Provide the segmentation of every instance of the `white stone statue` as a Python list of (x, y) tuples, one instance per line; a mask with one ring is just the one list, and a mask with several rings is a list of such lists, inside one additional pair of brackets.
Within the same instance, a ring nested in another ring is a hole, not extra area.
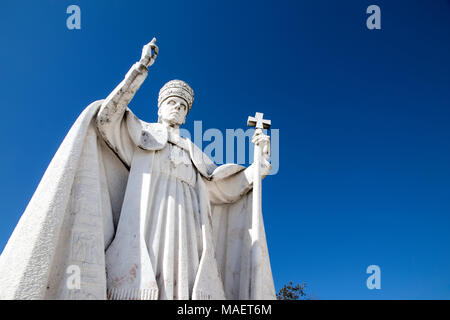
[(253, 199), (253, 181), (260, 197), (260, 178), (269, 174), (269, 138), (261, 132), (262, 118), (252, 119), (257, 128), (253, 141), (260, 153), (253, 164), (247, 168), (234, 164), (216, 165), (188, 139), (180, 137), (179, 130), (193, 104), (194, 94), (190, 86), (181, 80), (170, 81), (160, 89), (158, 101), (158, 123), (147, 123), (138, 119), (127, 106), (147, 76), (148, 70), (157, 57), (158, 49), (154, 39), (143, 48), (141, 60), (133, 65), (123, 80), (105, 100), (97, 101), (88, 106), (79, 117), (65, 138), (46, 171), (37, 189), (0, 257), (0, 299), (276, 299), (260, 207), (260, 198)]

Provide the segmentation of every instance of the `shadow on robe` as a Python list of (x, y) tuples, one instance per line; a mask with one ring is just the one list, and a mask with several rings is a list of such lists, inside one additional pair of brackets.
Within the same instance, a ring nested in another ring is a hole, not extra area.
[[(0, 257), (0, 299), (107, 299), (105, 253), (115, 236), (115, 229), (118, 223), (127, 183), (129, 170), (106, 144), (97, 131), (94, 119), (103, 100), (92, 103), (84, 110), (70, 130), (52, 160)], [(210, 202), (202, 179), (198, 179), (197, 187), (202, 198), (202, 225), (203, 249), (192, 295), (192, 299), (276, 299), (263, 223), (261, 226), (262, 240), (259, 244), (264, 258), (257, 264), (261, 269), (261, 291), (256, 298), (249, 295), (252, 278), (250, 265), (251, 239), (250, 231), (251, 221), (252, 191), (247, 192), (236, 202), (223, 205), (215, 205)], [(151, 294), (122, 296), (123, 299), (158, 299), (157, 291)], [(209, 284), (212, 276), (220, 279), (219, 288), (211, 291)], [(230, 174), (241, 169), (230, 169)]]

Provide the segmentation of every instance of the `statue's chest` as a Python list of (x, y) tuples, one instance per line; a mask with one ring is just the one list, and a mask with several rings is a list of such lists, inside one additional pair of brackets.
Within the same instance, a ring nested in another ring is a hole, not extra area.
[(196, 177), (196, 170), (191, 160), (190, 156), (188, 152), (182, 148), (172, 143), (168, 142), (164, 148), (155, 152), (155, 157), (154, 161), (153, 170), (172, 176), (181, 180), (193, 186), (195, 185)]

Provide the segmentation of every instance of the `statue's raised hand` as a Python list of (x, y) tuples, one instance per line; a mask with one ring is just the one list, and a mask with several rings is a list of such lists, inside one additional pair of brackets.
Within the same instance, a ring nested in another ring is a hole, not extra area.
[(156, 38), (153, 38), (150, 42), (143, 47), (142, 54), (140, 61), (143, 64), (147, 67), (150, 67), (154, 62), (158, 54), (159, 50), (158, 46), (154, 43), (156, 43)]

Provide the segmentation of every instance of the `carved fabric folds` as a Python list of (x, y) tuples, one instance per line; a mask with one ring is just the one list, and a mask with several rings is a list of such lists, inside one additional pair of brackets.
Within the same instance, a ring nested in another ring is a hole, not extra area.
[[(55, 155), (0, 257), (0, 299), (107, 299), (109, 291), (110, 298), (129, 299), (187, 298), (194, 299), (275, 299), (275, 293), (263, 225), (261, 225), (263, 238), (260, 244), (264, 259), (258, 264), (262, 271), (263, 286), (257, 297), (250, 297), (250, 286), (252, 279), (250, 264), (251, 241), (250, 236), (252, 195), (251, 190), (242, 195), (235, 201), (223, 204), (214, 204), (208, 197), (206, 182), (213, 176), (223, 179), (230, 177), (243, 169), (238, 165), (227, 165), (216, 168), (213, 174), (198, 166), (195, 179), (181, 182), (177, 178), (176, 190), (182, 194), (190, 193), (192, 199), (197, 198), (199, 216), (194, 215), (186, 224), (191, 226), (195, 233), (185, 233), (182, 237), (191, 237), (191, 246), (187, 248), (191, 260), (199, 260), (197, 272), (181, 271), (193, 274), (188, 277), (187, 285), (173, 286), (172, 291), (164, 289), (161, 293), (162, 282), (157, 282), (156, 275), (161, 270), (153, 259), (143, 259), (134, 270), (123, 261), (124, 273), (133, 278), (126, 290), (114, 292), (107, 281), (108, 261), (105, 251), (114, 251), (112, 243), (119, 231), (121, 223), (135, 221), (134, 217), (121, 216), (122, 207), (126, 202), (127, 184), (136, 183), (142, 186), (145, 179), (152, 180), (141, 192), (148, 192), (157, 186), (157, 181), (165, 183), (161, 172), (152, 167), (136, 181), (130, 181), (128, 169), (105, 143), (96, 129), (94, 119), (103, 100), (93, 103), (85, 109), (74, 124)], [(158, 224), (137, 223), (137, 235), (148, 235), (136, 242), (151, 247), (156, 236)], [(81, 287), (75, 290), (67, 284), (78, 267), (81, 275)], [(149, 151), (137, 148), (142, 153), (147, 153), (141, 159), (148, 158)], [(150, 226), (156, 233), (145, 232)], [(173, 294), (174, 287), (181, 293)], [(142, 258), (143, 251), (136, 250)], [(195, 180), (195, 186), (187, 183)], [(133, 161), (140, 161), (137, 155)], [(198, 256), (192, 255), (197, 250)]]

